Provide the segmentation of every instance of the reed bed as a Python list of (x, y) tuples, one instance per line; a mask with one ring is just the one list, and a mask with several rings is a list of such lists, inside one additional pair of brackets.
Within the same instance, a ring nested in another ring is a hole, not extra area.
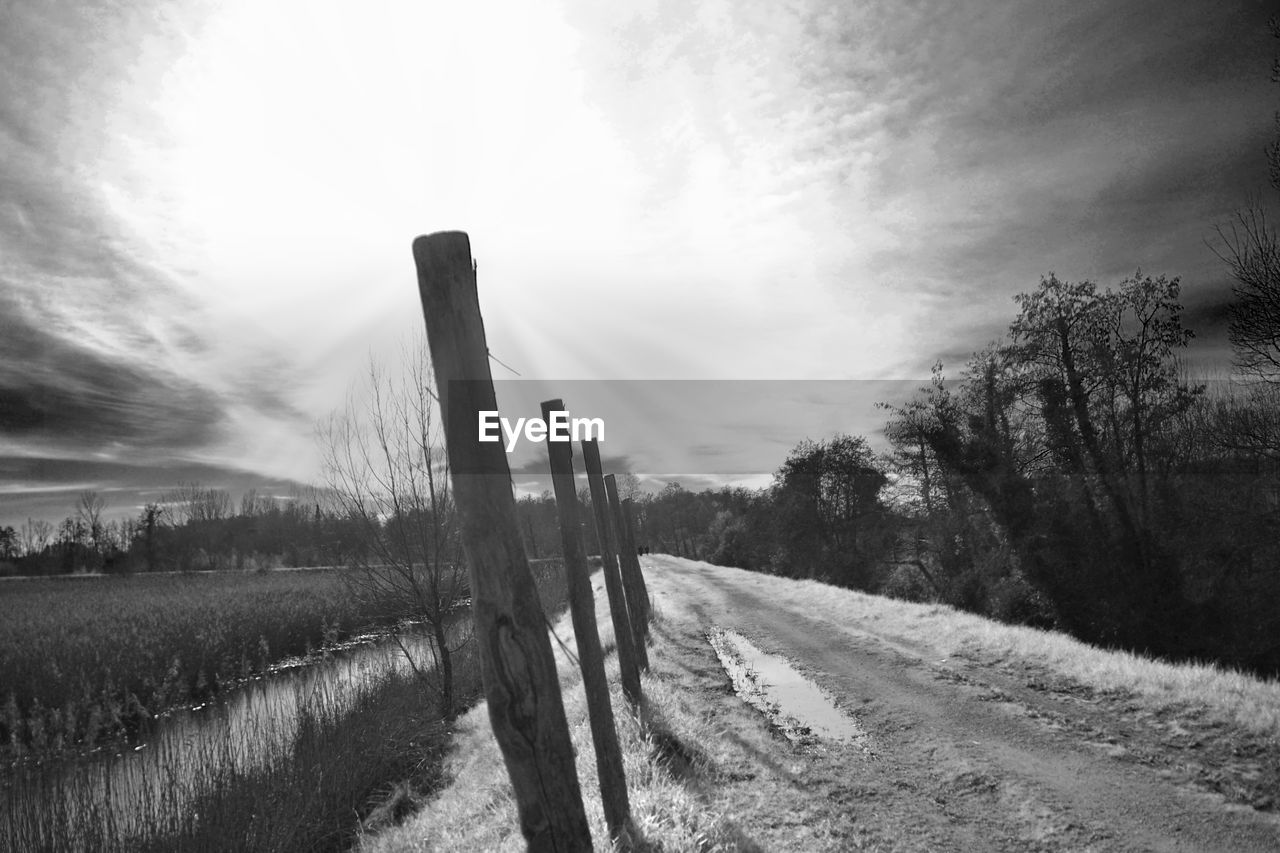
[[(248, 716), (247, 725), (202, 725), (198, 735), (177, 729), (179, 716), (160, 721), (159, 731), (144, 743), (84, 756), (50, 755), (14, 766), (0, 783), (0, 850), (100, 851), (333, 851), (349, 849), (361, 833), (393, 822), (441, 784), (441, 756), (449, 740), (451, 726), (434, 715), (435, 673), (415, 674), (412, 667), (389, 665), (384, 670), (364, 671), (360, 678), (310, 680), (295, 673), (266, 710)], [(540, 599), (550, 615), (563, 610), (567, 594), (562, 565), (541, 561), (533, 566)], [(473, 644), (467, 644), (455, 659), (456, 695), (467, 704), (479, 698), (481, 688)], [(244, 686), (219, 700), (226, 704), (266, 684)]]
[(207, 700), (229, 684), (260, 674), (282, 659), (299, 656), (386, 622), (375, 609), (348, 595), (340, 570), (53, 578), (7, 581), (0, 585), (0, 719), (0, 747), (14, 757), (83, 748), (123, 735), (137, 734), (146, 721), (165, 709)]
[(0, 822), (0, 849), (16, 851), (319, 850), (343, 848), (354, 829), (351, 816), (369, 810), (371, 800), (387, 779), (407, 774), (432, 750), (429, 689), (414, 676), (388, 670), (355, 692), (330, 686), (314, 691), (299, 686), (291, 700), (300, 707), (287, 738), (279, 739), (272, 717), (259, 717), (248, 726), (202, 734), (192, 741), (160, 739), (141, 750), (77, 760), (53, 760), (17, 768), (4, 789), (4, 815)]

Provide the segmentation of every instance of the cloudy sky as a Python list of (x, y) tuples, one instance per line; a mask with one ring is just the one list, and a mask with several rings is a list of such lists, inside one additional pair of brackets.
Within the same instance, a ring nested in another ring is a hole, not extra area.
[(1195, 365), (1213, 371), (1224, 359), (1222, 309), (1230, 284), (1207, 245), (1213, 227), (1265, 186), (1264, 155), (1280, 88), (1267, 81), (1276, 44), (1265, 32), (1269, 4), (1258, 2), (820, 2), (816, 0), (411, 2), (47, 0), (0, 4), (0, 524), (68, 514), (78, 489), (97, 488), (120, 514), (180, 480), (273, 490), (318, 478), (314, 424), (340, 403), (370, 356), (387, 360), (422, 324), (409, 246), (414, 235), (452, 228), (470, 232), (491, 351), (526, 378), (549, 380), (864, 380), (861, 404), (772, 405), (787, 416), (760, 428), (723, 418), (606, 446), (614, 461), (653, 474), (720, 470), (708, 459), (769, 434), (765, 461), (729, 465), (771, 471), (794, 442), (841, 429), (872, 434), (881, 419), (869, 404), (924, 377), (938, 357), (955, 368), (1009, 323), (1013, 294), (1033, 288), (1043, 273), (1113, 284), (1134, 271), (1182, 276)]

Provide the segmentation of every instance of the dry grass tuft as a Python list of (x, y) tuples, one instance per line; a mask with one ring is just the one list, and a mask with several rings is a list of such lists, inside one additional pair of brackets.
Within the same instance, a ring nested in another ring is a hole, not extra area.
[[(621, 692), (617, 661), (615, 655), (607, 660), (607, 672), (629, 791), (632, 815), (641, 849), (720, 851), (737, 849), (732, 828), (722, 815), (710, 810), (682, 780), (695, 756), (678, 745), (712, 739), (713, 733), (685, 701), (674, 680), (646, 677), (644, 681), (645, 698), (639, 713), (630, 713)], [(501, 756), (489, 726), (486, 706), (482, 703), (459, 720), (453, 750), (446, 760), (445, 777), (452, 781), (418, 813), (399, 826), (361, 838), (360, 853), (382, 853), (437, 850), (523, 851), (526, 846), (518, 830), (515, 805)], [(576, 648), (571, 624), (567, 615), (554, 626), (560, 642), (553, 641), (572, 738), (577, 754), (577, 768), (596, 850), (611, 851), (601, 804), (584, 694), (576, 665), (564, 651)], [(611, 629), (606, 618), (599, 623), (602, 643), (607, 647), (614, 645)], [(660, 660), (653, 660), (655, 672), (662, 666)]]

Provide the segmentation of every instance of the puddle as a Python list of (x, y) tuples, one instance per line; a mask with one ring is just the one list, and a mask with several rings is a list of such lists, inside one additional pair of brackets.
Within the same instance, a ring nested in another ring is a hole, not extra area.
[(742, 699), (758, 709), (793, 743), (810, 744), (823, 740), (857, 744), (868, 753), (867, 736), (854, 719), (836, 707), (832, 699), (814, 683), (803, 676), (783, 657), (763, 652), (740, 634), (716, 628), (707, 633), (707, 637), (733, 683), (735, 691)]

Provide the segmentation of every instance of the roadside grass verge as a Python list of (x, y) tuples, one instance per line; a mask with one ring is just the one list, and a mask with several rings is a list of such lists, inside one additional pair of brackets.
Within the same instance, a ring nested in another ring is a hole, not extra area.
[[(598, 606), (598, 626), (607, 656), (606, 667), (639, 849), (717, 851), (740, 850), (737, 830), (724, 815), (710, 808), (683, 779), (704, 774), (709, 759), (692, 744), (711, 744), (722, 736), (681, 685), (681, 677), (659, 647), (650, 650), (652, 671), (643, 677), (644, 697), (638, 712), (630, 712), (621, 691), (613, 634), (605, 610)], [(362, 836), (356, 850), (360, 853), (400, 853), (443, 850), (523, 851), (526, 845), (519, 831), (515, 804), (504, 764), (488, 720), (487, 706), (482, 702), (460, 719), (443, 771), (449, 783), (402, 824)], [(571, 622), (567, 614), (555, 624), (553, 644), (586, 809), (596, 851), (612, 851), (602, 808), (584, 692), (579, 669), (565, 651), (576, 648)], [(661, 612), (654, 612), (655, 628), (662, 622)]]
[(1280, 683), (1208, 663), (1170, 663), (1127, 651), (1098, 648), (1056, 631), (1004, 624), (940, 604), (921, 604), (867, 594), (814, 581), (789, 579), (712, 565), (717, 572), (736, 573), (742, 584), (765, 589), (768, 595), (836, 625), (873, 633), (911, 647), (926, 647), (937, 657), (968, 657), (985, 664), (1009, 663), (1039, 667), (1096, 691), (1133, 697), (1154, 708), (1201, 708), (1217, 719), (1237, 726), (1251, 733), (1273, 739), (1280, 737)]

